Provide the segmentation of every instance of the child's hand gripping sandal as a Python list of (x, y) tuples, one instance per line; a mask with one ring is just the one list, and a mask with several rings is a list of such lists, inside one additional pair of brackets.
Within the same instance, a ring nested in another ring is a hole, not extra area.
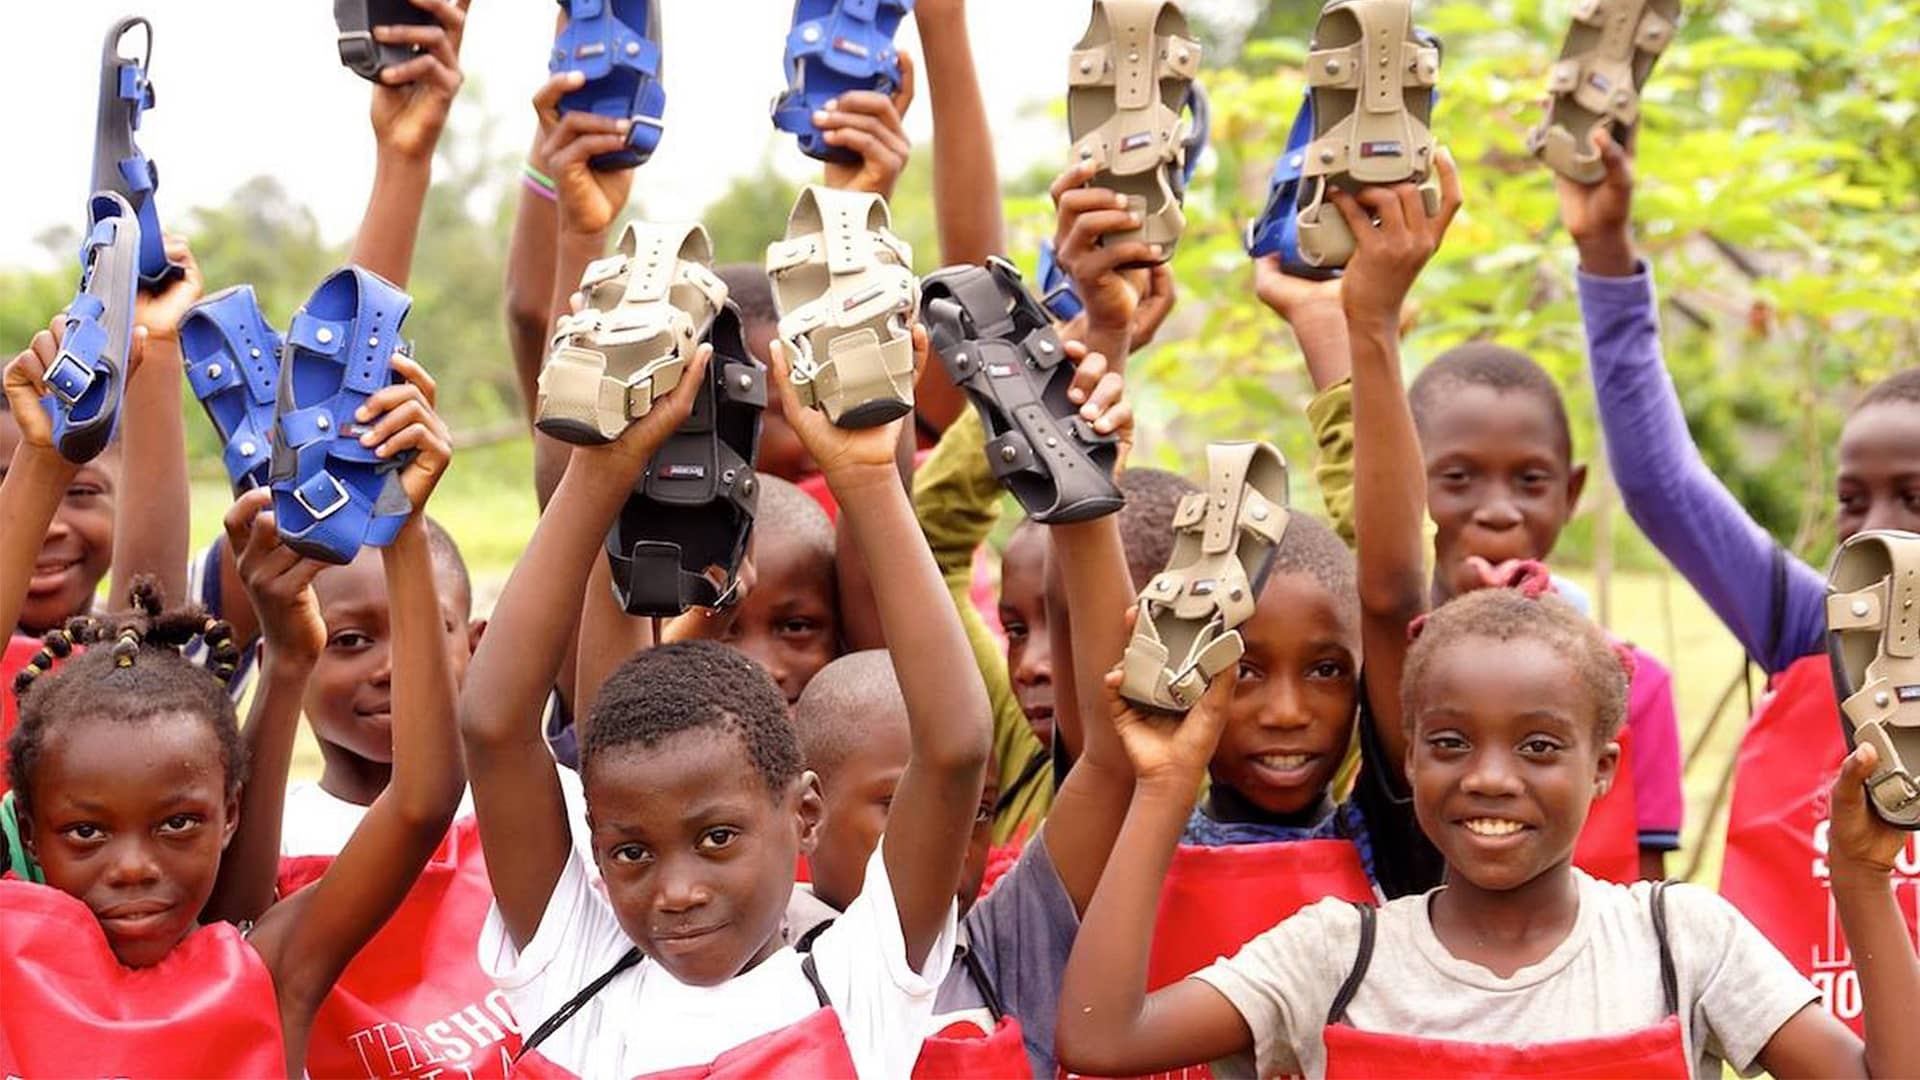
[(1306, 68), (1315, 135), (1305, 152), (1296, 226), (1301, 257), (1309, 267), (1343, 267), (1353, 254), (1354, 240), (1345, 219), (1327, 195), (1333, 186), (1352, 191), (1364, 186), (1415, 182), (1430, 213), (1437, 213), (1440, 202), (1438, 179), (1432, 169), (1435, 147), (1430, 125), (1441, 55), (1439, 40), (1413, 26), (1409, 0), (1331, 0), (1319, 15)]
[(1248, 226), (1245, 244), (1249, 255), (1254, 258), (1278, 256), (1284, 271), (1295, 276), (1316, 280), (1325, 280), (1340, 276), (1340, 269), (1315, 267), (1305, 264), (1300, 252), (1296, 215), (1307, 148), (1312, 138), (1314, 126), (1311, 96), (1302, 101), (1281, 156), (1276, 161), (1270, 180), (1269, 197), (1260, 217)]
[(1590, 140), (1593, 128), (1606, 122), (1616, 143), (1624, 147), (1639, 118), (1640, 94), (1658, 58), (1674, 37), (1680, 13), (1680, 0), (1579, 0), (1559, 59), (1550, 74), (1548, 115), (1529, 137), (1529, 149), (1556, 172), (1579, 183), (1595, 184), (1605, 177), (1605, 167)]
[(390, 366), (391, 355), (405, 347), (398, 331), (411, 305), (410, 297), (382, 277), (354, 265), (331, 273), (292, 319), (287, 333), (278, 384), (269, 473), (277, 528), (282, 542), (303, 556), (334, 564), (348, 564), (363, 545), (389, 545), (413, 510), (398, 475), (412, 457), (411, 453), (384, 460), (358, 440), (366, 429), (355, 415), (370, 395), (398, 381)]
[(874, 91), (891, 97), (902, 84), (902, 71), (893, 40), (901, 19), (913, 8), (913, 0), (796, 0), (784, 57), (789, 86), (772, 104), (772, 119), (775, 129), (796, 135), (802, 151), (811, 158), (849, 164), (859, 160), (855, 152), (828, 144), (811, 119), (828, 101), (850, 91)]
[(1144, 707), (1168, 713), (1185, 713), (1197, 703), (1214, 677), (1238, 663), (1245, 646), (1236, 629), (1254, 610), (1289, 520), (1287, 465), (1278, 451), (1263, 442), (1233, 442), (1208, 445), (1209, 481), (1205, 490), (1183, 497), (1174, 516), (1175, 542), (1167, 567), (1141, 593), (1133, 635), (1123, 659), (1122, 697)]
[(381, 43), (375, 40), (371, 31), (378, 26), (403, 24), (432, 26), (437, 24), (432, 14), (407, 0), (334, 0), (334, 13), (337, 31), (337, 48), (342, 65), (368, 81), (378, 82), (384, 69), (406, 62), (421, 53), (416, 46)]
[(694, 350), (727, 298), (726, 286), (711, 269), (711, 239), (699, 224), (660, 225), (629, 223), (614, 255), (590, 263), (580, 283), (587, 307), (560, 319), (538, 383), (535, 426), (552, 437), (581, 446), (612, 442), (674, 388)]
[(561, 112), (582, 111), (631, 122), (626, 149), (591, 159), (593, 169), (608, 171), (635, 167), (647, 161), (658, 145), (664, 129), (663, 41), (657, 0), (561, 0), (569, 18), (555, 39), (549, 66), (550, 74), (580, 70), (587, 78), (586, 85), (561, 97)]
[(991, 469), (1033, 519), (1045, 524), (1064, 524), (1094, 519), (1118, 511), (1125, 500), (1110, 477), (1117, 453), (1117, 438), (1096, 432), (1066, 395), (1075, 373), (1044, 309), (1024, 288), (1017, 270), (1002, 259), (992, 258), (986, 266), (953, 266), (930, 275), (923, 283), (922, 315), (934, 349), (955, 383), (965, 390), (979, 413), (988, 436), (985, 448)]
[(1830, 575), (1827, 620), (1836, 691), (1841, 700), (1841, 716), (1849, 750), (1859, 742), (1870, 742), (1878, 753), (1878, 768), (1866, 783), (1871, 805), (1884, 822), (1901, 829), (1920, 830), (1920, 606), (1920, 536), (1906, 532), (1875, 530), (1854, 535), (1837, 552)]
[(1084, 311), (1084, 305), (1070, 276), (1058, 260), (1055, 247), (1051, 240), (1043, 240), (1040, 245), (1036, 275), (1042, 294), (1041, 304), (1060, 322), (1070, 321)]
[(188, 382), (224, 444), (224, 463), (236, 495), (268, 483), (271, 441), (283, 338), (264, 318), (251, 285), (240, 285), (225, 289), (196, 303), (180, 321), (179, 334)]
[(608, 534), (606, 547), (616, 595), (629, 614), (668, 617), (695, 607), (722, 609), (736, 600), (741, 566), (748, 546), (757, 505), (756, 461), (762, 412), (767, 402), (766, 370), (746, 350), (738, 311), (729, 301), (713, 321), (708, 339), (715, 349), (690, 415), (659, 448)]
[(1180, 203), (1186, 176), (1184, 153), (1191, 131), (1183, 116), (1201, 57), (1201, 46), (1189, 37), (1186, 19), (1174, 0), (1094, 0), (1092, 21), (1070, 57), (1068, 108), (1076, 162), (1090, 162), (1099, 170), (1090, 183), (1127, 197), (1128, 207), (1143, 220), (1141, 228), (1106, 234), (1103, 244), (1137, 241), (1160, 245), (1169, 259), (1186, 223)]
[(67, 308), (61, 349), (44, 376), (51, 393), (43, 401), (52, 422), (52, 443), (64, 459), (81, 465), (103, 452), (114, 433), (125, 391), (129, 353), (133, 338), (141, 235), (140, 224), (128, 202), (115, 192), (102, 191), (91, 199), (89, 230), (80, 250), (82, 270), (76, 295)]
[[(139, 268), (141, 286), (155, 292), (185, 272), (183, 267), (167, 261), (163, 236), (153, 199), (158, 183), (157, 169), (137, 147), (133, 138), (143, 113), (155, 104), (154, 90), (147, 77), (152, 45), (152, 28), (144, 18), (132, 17), (117, 22), (107, 33), (103, 51), (94, 154), (92, 191), (116, 193), (127, 201), (138, 219), (140, 239)], [(137, 60), (120, 55), (120, 40), (137, 25), (147, 34), (146, 55)]]
[(790, 217), (785, 238), (769, 245), (766, 264), (780, 315), (778, 333), (789, 349), (793, 388), (803, 405), (820, 408), (836, 426), (852, 429), (880, 426), (912, 410), (913, 359), (909, 318), (919, 301), (919, 283), (911, 271), (912, 249), (891, 232), (887, 203), (877, 195), (810, 186), (802, 191)]

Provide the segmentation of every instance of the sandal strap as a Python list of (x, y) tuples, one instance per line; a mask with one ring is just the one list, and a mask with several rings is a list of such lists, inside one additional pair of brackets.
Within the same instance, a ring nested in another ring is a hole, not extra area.
[(911, 6), (903, 0), (840, 0), (825, 15), (795, 23), (786, 40), (787, 62), (797, 68), (793, 87), (798, 90), (804, 78), (804, 63), (814, 61), (850, 79), (876, 79), (883, 93), (890, 93), (900, 80), (899, 58), (891, 36), (883, 34), (877, 24), (882, 8), (902, 17)]

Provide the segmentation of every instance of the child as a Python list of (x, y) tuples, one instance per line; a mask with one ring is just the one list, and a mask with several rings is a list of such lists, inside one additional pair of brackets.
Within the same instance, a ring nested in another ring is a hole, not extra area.
[[(1739, 505), (1693, 447), (1674, 384), (1663, 367), (1658, 316), (1651, 271), (1635, 254), (1631, 222), (1633, 178), (1629, 156), (1602, 134), (1596, 142), (1607, 171), (1598, 185), (1559, 184), (1562, 216), (1579, 252), (1579, 292), (1599, 413), (1622, 502), (1648, 538), (1691, 584), (1772, 680), (1772, 696), (1746, 729), (1738, 762), (1721, 889), (1819, 987), (1837, 1016), (1858, 1025), (1852, 994), (1834, 992), (1853, 981), (1848, 948), (1833, 937), (1837, 900), (1827, 882), (1829, 818), (1822, 793), (1845, 752), (1826, 644), (1826, 585), (1822, 576), (1785, 550)], [(1909, 497), (1920, 468), (1920, 376), (1907, 367), (1869, 389), (1848, 417), (1838, 444), (1836, 539), (1842, 541), (1865, 529), (1920, 530), (1920, 504)], [(1910, 833), (1905, 865), (1920, 861), (1920, 844)]]
[[(422, 387), (410, 381), (369, 397), (382, 455), (418, 451), (399, 477), (415, 511), (384, 555), (396, 622), (395, 775), (335, 864), (302, 898), (267, 909), (245, 938), (225, 924), (196, 929), (237, 822), (246, 763), (230, 700), (214, 675), (233, 674), (232, 632), (199, 612), (164, 613), (152, 588), (135, 589), (138, 612), (121, 620), (72, 622), (49, 647), (94, 646), (44, 679), (30, 676), (20, 727), (10, 740), (10, 770), (25, 849), (49, 887), (0, 882), (0, 955), (8, 966), (9, 1016), (33, 1018), (0, 1031), (0, 1064), (17, 1073), (257, 1075), (300, 1070), (314, 1014), (344, 967), (390, 915), (446, 828), (459, 795), (451, 684), (420, 510), (448, 460), (445, 434), (412, 419), (429, 404)], [(4, 497), (26, 522), (51, 512), (75, 471), (50, 448), (50, 420), (38, 401), (59, 335), (45, 332), (7, 369), (8, 398), (22, 437)], [(284, 725), (294, 713), (315, 641), (312, 623), (270, 606), (268, 675), (249, 725)], [(213, 674), (187, 663), (177, 647), (198, 633), (219, 653)], [(25, 567), (8, 547), (0, 614), (18, 604)], [(126, 969), (161, 971), (162, 999), (141, 994)]]
[[(777, 346), (773, 364), (789, 417), (826, 473), (861, 549), (873, 562), (876, 599), (909, 707), (913, 751), (862, 902), (819, 938), (804, 961), (778, 938), (796, 859), (812, 846), (820, 805), (817, 781), (803, 771), (781, 694), (771, 680), (733, 651), (694, 641), (641, 652), (609, 678), (584, 729), (582, 776), (603, 890), (588, 884), (585, 862), (569, 848), (564, 805), (532, 717), (556, 675), (601, 538), (653, 450), (688, 414), (711, 350), (699, 350), (677, 390), (612, 445), (577, 449), (501, 599), (462, 694), (462, 727), (495, 902), (481, 941), (481, 957), (520, 1016), (548, 1018), (525, 1039), (530, 1053), (575, 1075), (636, 1075), (677, 1067), (757, 1061), (793, 1074), (895, 1076), (905, 1073), (918, 1049), (920, 1027), (949, 963), (967, 823), (975, 816), (988, 748), (985, 696), (893, 466), (901, 424), (847, 432), (797, 405)], [(915, 330), (915, 350), (924, 362), (925, 334)]]

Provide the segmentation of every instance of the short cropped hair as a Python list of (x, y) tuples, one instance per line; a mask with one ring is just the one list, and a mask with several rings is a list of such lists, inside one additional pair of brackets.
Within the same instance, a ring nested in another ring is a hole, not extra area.
[(698, 640), (668, 644), (640, 651), (623, 662), (604, 683), (585, 726), (581, 745), (581, 767), (584, 774), (603, 753), (628, 746), (651, 748), (678, 734), (700, 731), (737, 738), (772, 796), (778, 797), (802, 770), (799, 743), (788, 717), (784, 695), (765, 670), (736, 650), (712, 641)]
[(729, 288), (729, 298), (739, 309), (743, 325), (751, 326), (757, 323), (776, 324), (779, 318), (772, 289), (764, 267), (749, 262), (720, 265), (715, 272)]
[(457, 608), (465, 615), (471, 615), (473, 592), (469, 568), (456, 542), (446, 528), (430, 515), (423, 519), (431, 561), (437, 572), (443, 572), (456, 591)]
[(1907, 404), (1920, 404), (1920, 367), (1908, 367), (1889, 375), (1869, 388), (1854, 407), (1856, 413), (1871, 406), (1890, 403)]
[(1326, 523), (1319, 518), (1296, 509), (1289, 512), (1287, 526), (1274, 557), (1273, 574), (1302, 574), (1311, 578), (1331, 594), (1342, 617), (1357, 628), (1360, 615), (1355, 554)]
[(1483, 386), (1500, 393), (1520, 393), (1536, 397), (1548, 410), (1556, 435), (1569, 462), (1572, 458), (1572, 436), (1564, 399), (1553, 377), (1528, 355), (1511, 348), (1488, 342), (1470, 342), (1446, 351), (1429, 363), (1416, 377), (1408, 390), (1409, 404), (1418, 429), (1424, 436), (1435, 410), (1444, 406), (1447, 390), (1464, 386)]
[(833, 564), (836, 552), (836, 539), (833, 524), (818, 502), (791, 482), (767, 473), (757, 473), (759, 490), (754, 529), (757, 544), (770, 535), (779, 536), (783, 543), (803, 545), (817, 559), (829, 566)]
[(1172, 521), (1180, 498), (1199, 490), (1198, 486), (1178, 474), (1154, 468), (1126, 468), (1117, 476), (1116, 483), (1126, 500), (1117, 517), (1129, 572), (1136, 590), (1143, 589), (1151, 579), (1165, 568), (1173, 546)]
[(820, 775), (823, 785), (865, 739), (875, 723), (892, 714), (904, 713), (904, 699), (888, 652), (882, 648), (843, 655), (820, 670), (808, 684), (794, 707), (793, 723), (798, 735), (806, 767)]

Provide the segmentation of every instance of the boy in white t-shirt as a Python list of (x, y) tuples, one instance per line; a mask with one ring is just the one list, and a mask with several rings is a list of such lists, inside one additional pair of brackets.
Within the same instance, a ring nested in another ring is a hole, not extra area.
[[(463, 738), (495, 902), (481, 944), (481, 959), (527, 1024), (529, 1053), (573, 1076), (620, 1078), (706, 1064), (745, 1045), (784, 1039), (775, 1070), (816, 1076), (833, 1060), (871, 1080), (908, 1074), (954, 948), (956, 893), (990, 751), (984, 685), (893, 462), (902, 423), (845, 431), (796, 401), (778, 344), (773, 365), (788, 417), (823, 470), (870, 572), (878, 611), (908, 710), (912, 750), (862, 897), (803, 959), (784, 944), (780, 933), (797, 858), (812, 848), (822, 810), (818, 779), (803, 766), (783, 696), (766, 672), (724, 645), (694, 641), (646, 650), (628, 659), (604, 684), (582, 730), (581, 768), (593, 854), (605, 889), (590, 884), (586, 860), (573, 851), (556, 771), (535, 718), (563, 658), (602, 539), (655, 450), (688, 415), (711, 351), (702, 346), (673, 393), (610, 445), (577, 449), (496, 609), (489, 633), (474, 658), (460, 703)], [(925, 362), (926, 338), (914, 329), (916, 359)]]

